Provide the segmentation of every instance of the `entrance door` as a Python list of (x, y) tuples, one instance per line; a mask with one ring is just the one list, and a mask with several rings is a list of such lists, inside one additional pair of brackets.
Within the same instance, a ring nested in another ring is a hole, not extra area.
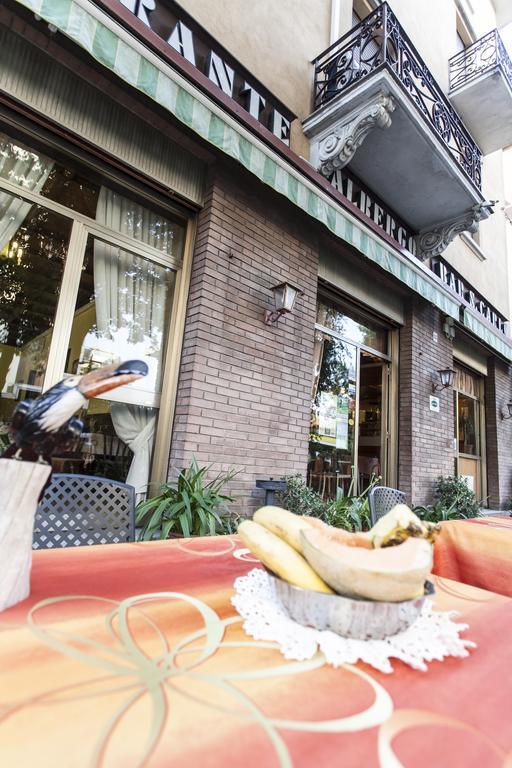
[(455, 471), (456, 475), (465, 478), (469, 487), (476, 495), (480, 500), (484, 494), (482, 468), (483, 444), (483, 409), (482, 405), (483, 391), (483, 378), (461, 367), (456, 367), (454, 381), (454, 422), (456, 449), (456, 461)]
[(361, 316), (354, 319), (333, 306), (319, 303), (318, 320), (315, 332), (314, 366), (308, 472), (308, 484), (324, 498), (334, 498), (362, 493), (377, 476), (386, 479), (387, 464), (388, 422), (388, 376), (390, 364), (387, 352), (388, 340), (387, 331)]
[(358, 351), (355, 346), (320, 331), (316, 331), (315, 338), (316, 375), (313, 387), (308, 484), (326, 498), (335, 498), (341, 495), (348, 495), (354, 492), (354, 484), (357, 480), (354, 470), (354, 458), (356, 454), (356, 407)]
[(358, 422), (359, 426), (358, 445), (358, 492), (360, 493), (368, 487), (376, 477), (386, 477), (387, 441), (387, 386), (389, 363), (365, 350), (360, 350), (359, 381), (359, 413)]

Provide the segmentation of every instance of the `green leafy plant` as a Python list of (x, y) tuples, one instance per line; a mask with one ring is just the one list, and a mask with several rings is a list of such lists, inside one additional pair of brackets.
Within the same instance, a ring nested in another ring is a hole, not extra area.
[(314, 490), (307, 485), (299, 474), (283, 478), (286, 484), (285, 490), (278, 495), (279, 503), (288, 510), (300, 515), (307, 515), (319, 518), (330, 525), (350, 531), (357, 531), (368, 530), (371, 526), (371, 518), (368, 500), (368, 494), (372, 487), (379, 482), (380, 478), (373, 477), (367, 489), (358, 496), (352, 496), (353, 480), (350, 486), (347, 496), (342, 496), (336, 500), (325, 500)]
[(199, 467), (194, 457), (189, 467), (181, 471), (176, 481), (162, 483), (159, 494), (139, 504), (136, 510), (136, 524), (141, 527), (139, 540), (150, 540), (154, 538), (166, 539), (173, 534), (187, 536), (200, 536), (233, 533), (237, 527), (235, 517), (227, 512), (227, 504), (233, 502), (234, 498), (221, 492), (224, 487), (238, 473), (231, 469), (221, 473), (206, 483), (205, 477), (210, 467)]
[(279, 504), (286, 509), (299, 515), (305, 515), (324, 519), (328, 505), (333, 503), (324, 501), (320, 495), (306, 484), (301, 475), (287, 476), (282, 478), (286, 485), (284, 491), (278, 493), (277, 496)]
[(466, 519), (481, 516), (481, 505), (463, 478), (454, 476), (439, 476), (436, 481), (434, 495), (434, 503), (430, 505), (422, 505), (414, 507), (414, 512), (423, 520), (434, 522), (457, 519)]

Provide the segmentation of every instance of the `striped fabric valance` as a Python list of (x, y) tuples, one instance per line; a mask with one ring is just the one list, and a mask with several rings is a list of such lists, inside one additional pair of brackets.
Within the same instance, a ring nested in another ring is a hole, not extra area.
[(279, 155), (246, 129), (122, 27), (88, 0), (16, 0), (21, 4), (54, 26), (88, 52), (91, 56), (126, 82), (151, 98), (203, 139), (236, 160), (265, 184), (284, 196), (300, 209), (323, 224), (334, 234), (356, 248), (372, 261), (446, 314), (459, 319), (459, 305), (458, 301), (434, 279), (429, 270), (395, 250)]
[(500, 333), (491, 329), (474, 314), (464, 307), (463, 323), (465, 327), (469, 329), (472, 333), (478, 337), (508, 361), (512, 361), (512, 349), (507, 337)]

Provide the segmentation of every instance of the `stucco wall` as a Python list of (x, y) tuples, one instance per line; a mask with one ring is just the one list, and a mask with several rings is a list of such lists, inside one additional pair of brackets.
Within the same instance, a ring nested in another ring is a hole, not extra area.
[(180, 4), (299, 118), (292, 126), (291, 145), (298, 154), (309, 158), (309, 142), (304, 138), (299, 122), (309, 114), (312, 96), (313, 68), (311, 61), (329, 45), (331, 11), (329, 0), (310, 0), (306, 3), (299, 3), (295, 0), (258, 0), (255, 4), (238, 0), (216, 0), (213, 14), (211, 0), (183, 0)]

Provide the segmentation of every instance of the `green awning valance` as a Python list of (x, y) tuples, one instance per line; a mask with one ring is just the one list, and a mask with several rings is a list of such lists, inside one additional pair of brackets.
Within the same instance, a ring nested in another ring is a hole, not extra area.
[(84, 49), (95, 59), (123, 80), (155, 101), (199, 136), (236, 160), (265, 184), (284, 196), (300, 209), (324, 225), (335, 235), (360, 251), (369, 259), (446, 314), (459, 319), (459, 302), (438, 284), (426, 268), (393, 248), (277, 153), (235, 120), (115, 21), (88, 0), (16, 0), (22, 5), (50, 23)]

